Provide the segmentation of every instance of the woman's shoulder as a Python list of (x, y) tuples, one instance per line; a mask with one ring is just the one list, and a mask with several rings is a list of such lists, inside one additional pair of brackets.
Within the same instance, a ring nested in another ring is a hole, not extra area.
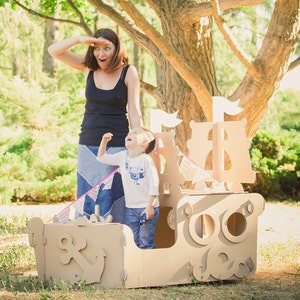
[(85, 76), (85, 78), (89, 78), (87, 77), (92, 75), (90, 74), (93, 74), (94, 71), (87, 67), (85, 67), (83, 71), (83, 72)]
[(129, 64), (124, 67), (126, 71), (125, 75), (125, 79), (126, 83), (129, 81), (135, 80), (139, 79), (138, 73), (136, 67), (133, 65)]
[(124, 67), (128, 69), (128, 72), (137, 72), (137, 70), (135, 66), (131, 64), (129, 64)]

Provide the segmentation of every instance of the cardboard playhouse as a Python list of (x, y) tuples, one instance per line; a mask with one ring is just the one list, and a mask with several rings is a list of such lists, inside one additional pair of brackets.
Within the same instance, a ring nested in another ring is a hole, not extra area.
[[(142, 250), (135, 245), (131, 229), (124, 224), (109, 222), (109, 218), (105, 219), (95, 213), (89, 219), (83, 217), (65, 222), (58, 221), (44, 224), (40, 218), (31, 219), (29, 225), (29, 243), (34, 248), (38, 275), (41, 280), (53, 278), (71, 284), (82, 282), (98, 285), (105, 288), (131, 288), (170, 285), (227, 280), (238, 280), (252, 276), (256, 272), (257, 258), (257, 243), (258, 217), (264, 211), (264, 200), (262, 195), (244, 192), (241, 183), (251, 183), (255, 181), (255, 174), (252, 170), (249, 154), (250, 142), (245, 133), (246, 120), (225, 122), (217, 113), (219, 108), (215, 108), (213, 122), (201, 123), (191, 122), (192, 135), (187, 144), (189, 155), (182, 154), (174, 142), (174, 131), (159, 132), (159, 128), (152, 126), (157, 135), (157, 150), (152, 154), (159, 173), (160, 183), (160, 215), (155, 235), (156, 249)], [(157, 117), (163, 112), (156, 110), (150, 118), (157, 125)], [(213, 100), (217, 107), (225, 107), (218, 103), (225, 100), (217, 97)], [(235, 114), (238, 109), (236, 105), (225, 112)], [(171, 124), (176, 124), (174, 117)]]

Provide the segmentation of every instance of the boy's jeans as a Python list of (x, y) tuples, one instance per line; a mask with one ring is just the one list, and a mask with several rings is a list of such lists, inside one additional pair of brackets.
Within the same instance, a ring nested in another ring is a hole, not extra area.
[(126, 208), (126, 224), (132, 229), (134, 237), (134, 241), (139, 248), (146, 249), (151, 249), (155, 248), (154, 238), (156, 226), (159, 215), (159, 207), (154, 208), (154, 217), (141, 225), (140, 224), (140, 219), (142, 211), (146, 208)]

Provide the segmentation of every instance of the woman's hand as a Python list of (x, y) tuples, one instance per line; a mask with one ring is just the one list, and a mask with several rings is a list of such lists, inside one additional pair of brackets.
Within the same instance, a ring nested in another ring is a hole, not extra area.
[(97, 38), (85, 36), (80, 36), (79, 39), (79, 43), (83, 43), (93, 47), (95, 46), (98, 40), (97, 39)]

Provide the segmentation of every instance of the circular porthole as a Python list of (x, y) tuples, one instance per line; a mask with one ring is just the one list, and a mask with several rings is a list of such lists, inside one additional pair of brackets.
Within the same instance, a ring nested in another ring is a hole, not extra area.
[(175, 230), (175, 218), (174, 209), (171, 209), (168, 214), (167, 217), (167, 223), (169, 227), (173, 230)]
[(197, 243), (202, 245), (206, 245), (212, 242), (216, 237), (218, 233), (219, 223), (218, 218), (217, 218), (212, 214), (205, 213), (201, 214), (194, 215), (190, 218), (189, 223), (189, 232), (193, 240)]
[(246, 228), (246, 220), (244, 216), (240, 213), (236, 212), (237, 213), (233, 213), (228, 219), (227, 224), (228, 230), (233, 236), (237, 236), (242, 235)]
[(222, 222), (222, 230), (226, 238), (230, 241), (236, 243), (238, 243), (244, 240), (247, 236), (247, 221), (245, 215), (240, 212), (237, 211), (232, 209), (233, 210), (228, 210), (224, 215)]

